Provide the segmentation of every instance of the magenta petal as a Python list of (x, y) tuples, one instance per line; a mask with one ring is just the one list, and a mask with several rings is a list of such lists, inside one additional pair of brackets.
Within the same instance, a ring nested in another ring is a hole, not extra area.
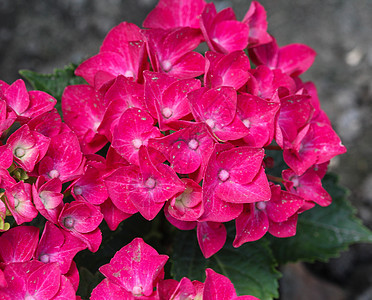
[(228, 300), (233, 299), (236, 295), (235, 289), (233, 285), (230, 280), (226, 277), (213, 271), (212, 269), (208, 268), (206, 271), (206, 279), (204, 285), (203, 300)]
[(130, 214), (134, 214), (138, 212), (138, 209), (134, 205), (131, 200), (129, 196), (130, 190), (128, 187), (137, 186), (140, 184), (140, 172), (138, 167), (131, 165), (132, 166), (123, 167), (119, 168), (109, 176), (105, 178), (105, 184), (107, 188), (109, 196), (115, 206), (119, 209), (125, 213)]
[(198, 222), (197, 227), (197, 236), (199, 245), (202, 252), (205, 258), (209, 258), (216, 253), (222, 248), (225, 243), (226, 239), (226, 229), (223, 223), (207, 222)]
[(22, 262), (29, 261), (33, 256), (37, 246), (39, 238), (39, 230), (37, 227), (29, 226), (19, 226), (10, 229), (6, 232), (3, 233), (0, 237), (0, 244), (2, 245), (0, 248), (0, 256), (5, 263)]
[(61, 274), (66, 274), (69, 270), (74, 256), (80, 251), (86, 248), (86, 245), (76, 237), (75, 237), (66, 231), (60, 229), (50, 222), (47, 222), (46, 224), (35, 255), (36, 259), (45, 263), (53, 262), (57, 262), (60, 268)]
[(216, 53), (210, 52), (206, 52), (206, 57), (210, 63), (207, 64), (208, 68), (206, 76), (204, 78), (205, 86), (212, 88), (223, 86), (231, 86), (237, 90), (243, 86), (247, 81), (250, 76), (248, 72), (250, 68), (250, 63), (248, 58), (246, 54), (242, 51), (237, 51), (227, 55), (223, 55)]
[(228, 20), (217, 23), (213, 29), (213, 32), (211, 32), (211, 36), (212, 40), (215, 44), (219, 52), (225, 53), (229, 53), (240, 50), (244, 50), (248, 45), (249, 27), (245, 24), (235, 20)]
[(271, 200), (265, 203), (266, 207), (266, 211), (269, 219), (274, 222), (283, 222), (287, 220), (299, 210), (303, 206), (304, 202), (303, 198), (292, 193), (284, 191), (283, 192), (278, 184), (271, 186), (272, 195)]
[(296, 173), (289, 169), (287, 170), (283, 170), (282, 175), (284, 180), (284, 184), (287, 190), (303, 198), (308, 201), (312, 201), (322, 206), (327, 206), (331, 204), (332, 200), (331, 196), (328, 193), (322, 186), (321, 178), (318, 175), (316, 171), (312, 169), (308, 169), (303, 175), (299, 176), (295, 174)]
[(98, 270), (114, 283), (124, 288), (129, 292), (137, 296), (150, 296), (153, 292), (155, 281), (162, 270), (164, 265), (168, 259), (168, 256), (164, 255), (159, 255), (155, 249), (143, 242), (142, 238), (136, 238), (129, 244), (119, 250), (111, 260), (109, 264), (104, 265)]
[(98, 284), (93, 290), (90, 299), (93, 300), (129, 300), (133, 299), (132, 293), (129, 292), (125, 290), (125, 289), (109, 280), (109, 279), (106, 278)]
[[(204, 0), (183, 0), (179, 1), (165, 0), (161, 0), (154, 9), (150, 12), (146, 18), (143, 23), (143, 27), (148, 28), (158, 28), (169, 29), (177, 27), (186, 27), (199, 28), (199, 16), (202, 12), (205, 5), (206, 4)], [(182, 11), (182, 14), (178, 13)]]
[(227, 181), (217, 186), (215, 192), (216, 196), (222, 200), (227, 202), (236, 203), (249, 203), (263, 201), (269, 201), (271, 194), (269, 184), (265, 173), (263, 167), (251, 183), (243, 184), (236, 183), (231, 180), (227, 180)]
[(29, 94), (30, 103), (29, 104), (29, 108), (25, 111), (22, 114), (23, 117), (32, 118), (36, 117), (44, 113), (52, 110), (57, 102), (55, 98), (48, 94), (44, 92), (34, 90), (36, 91), (30, 91)]
[(4, 146), (0, 146), (0, 168), (5, 169), (7, 169), (12, 165), (13, 161), (13, 156), (12, 152), (7, 145), (2, 145)]
[(295, 214), (291, 217), (287, 220), (288, 221), (278, 223), (270, 221), (269, 229), (269, 233), (274, 236), (277, 237), (281, 238), (294, 236), (296, 233), (296, 228), (297, 224), (298, 214)]
[(186, 184), (186, 190), (182, 193), (171, 199), (167, 206), (165, 210), (168, 211), (171, 216), (179, 220), (184, 221), (196, 221), (200, 217), (204, 210), (202, 204), (202, 188), (194, 181), (188, 178), (182, 178), (181, 180)]
[(254, 204), (248, 204), (244, 209), (241, 215), (235, 220), (236, 228), (236, 235), (233, 244), (234, 247), (239, 247), (244, 243), (258, 240), (265, 235), (269, 228), (269, 221), (267, 216), (265, 212), (260, 210), (256, 209)]
[(205, 60), (203, 56), (199, 53), (195, 52), (188, 52), (177, 60), (173, 65), (171, 69), (167, 72), (169, 75), (174, 76), (180, 79), (188, 79), (199, 76), (203, 74), (205, 69)]
[(209, 189), (205, 189), (203, 185), (203, 201), (204, 211), (203, 215), (199, 218), (199, 222), (200, 221), (227, 222), (233, 220), (239, 216), (243, 209), (243, 204), (237, 203), (239, 204), (226, 202), (217, 197), (214, 193), (215, 186)]
[(73, 132), (69, 131), (60, 134), (56, 136), (52, 137), (48, 152), (39, 165), (39, 174), (44, 175), (46, 179), (59, 178), (63, 183), (76, 178), (83, 173), (82, 165), (84, 160), (78, 139)]
[(237, 96), (236, 91), (230, 87), (221, 87), (216, 89), (201, 88), (188, 94), (188, 98), (191, 105), (191, 109), (196, 121), (205, 122), (213, 131), (230, 124), (233, 120), (236, 114)]
[(8, 105), (15, 111), (17, 115), (21, 115), (29, 106), (29, 101), (30, 103), (29, 97), (24, 81), (20, 79), (18, 79), (5, 90), (4, 95)]
[(57, 294), (60, 287), (60, 270), (57, 263), (51, 263), (47, 264), (42, 264), (39, 268), (29, 275), (27, 282), (27, 290), (29, 294), (37, 298), (44, 299), (50, 299)]
[(197, 225), (197, 222), (195, 221), (186, 221), (180, 220), (170, 215), (169, 210), (169, 202), (167, 202), (165, 207), (164, 210), (164, 214), (169, 223), (170, 223), (177, 228), (181, 230), (190, 230), (194, 229)]
[(74, 299), (75, 296), (76, 298), (76, 292), (73, 285), (68, 278), (62, 275), (60, 277), (61, 281), (60, 284), (60, 288), (58, 292), (54, 297), (53, 300), (63, 300)]
[(100, 209), (102, 214), (103, 214), (105, 220), (109, 227), (112, 231), (116, 230), (120, 223), (124, 220), (128, 218), (133, 215), (124, 212), (117, 208), (112, 202), (110, 198), (108, 198), (105, 202), (100, 205)]
[(89, 85), (76, 85), (66, 87), (62, 96), (62, 109), (64, 120), (69, 127), (75, 132), (85, 153), (93, 153), (99, 150), (106, 143), (106, 139), (102, 139), (102, 142), (91, 149), (92, 145), (90, 145), (98, 136), (97, 130), (102, 120), (106, 108), (103, 104), (102, 95)]
[(124, 57), (126, 56), (128, 51), (128, 47), (127, 43), (132, 41), (138, 41), (144, 38), (143, 37), (138, 26), (132, 23), (123, 22), (118, 25), (112, 28), (105, 38), (100, 49), (100, 52), (115, 52), (122, 55)]
[(127, 160), (133, 164), (139, 165), (138, 152), (140, 147), (147, 144), (149, 138), (153, 138), (161, 136), (159, 129), (153, 125), (154, 121), (150, 115), (143, 110), (136, 108), (130, 108), (123, 113), (113, 134), (112, 147)]
[(109, 73), (114, 77), (121, 75), (126, 76), (127, 72), (134, 72), (129, 67), (127, 62), (124, 57), (117, 53), (111, 52), (102, 52), (90, 58), (79, 65), (75, 71), (75, 74), (84, 78), (89, 84), (89, 85), (94, 86), (95, 82), (95, 76), (98, 71), (104, 71)]
[(298, 76), (306, 71), (313, 63), (315, 59), (316, 53), (313, 49), (306, 45), (300, 44), (290, 44), (279, 49), (277, 67), (285, 73), (293, 77)]
[(73, 202), (65, 204), (63, 209), (59, 217), (59, 222), (61, 226), (67, 230), (73, 230), (82, 233), (87, 233), (92, 231), (96, 229), (101, 222), (103, 218), (103, 216), (100, 211), (99, 208), (87, 202), (77, 201), (73, 201)]

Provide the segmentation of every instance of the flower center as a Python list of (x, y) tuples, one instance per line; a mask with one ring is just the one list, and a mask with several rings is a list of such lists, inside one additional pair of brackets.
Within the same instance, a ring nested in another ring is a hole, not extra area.
[(218, 177), (222, 182), (224, 182), (229, 179), (230, 176), (228, 171), (227, 171), (223, 169), (219, 172)]
[(83, 189), (79, 186), (75, 186), (73, 190), (74, 190), (74, 194), (77, 195), (81, 195), (83, 193)]
[(14, 209), (15, 209), (19, 206), (20, 202), (18, 198), (16, 197), (14, 197)]
[(124, 74), (125, 77), (130, 78), (134, 78), (134, 74), (133, 71), (129, 70), (127, 70)]
[(256, 203), (256, 205), (257, 209), (261, 210), (261, 211), (265, 209), (266, 207), (266, 203), (264, 202), (260, 202)]
[(60, 174), (58, 170), (52, 169), (54, 170), (52, 170), (48, 173), (49, 177), (53, 179), (54, 178), (58, 178)]
[(69, 229), (73, 228), (75, 220), (74, 222), (74, 219), (71, 217), (67, 217), (65, 218), (63, 223), (65, 227)]
[(21, 148), (22, 147), (17, 147), (14, 152), (14, 155), (18, 158), (22, 158), (26, 153), (25, 149)]
[(45, 254), (44, 254), (39, 257), (39, 261), (43, 262), (44, 263), (49, 263), (50, 261), (50, 259), (49, 255)]
[(143, 290), (141, 286), (134, 286), (132, 291), (132, 295), (135, 297), (139, 297), (143, 295), (142, 292), (143, 294)]
[(209, 127), (213, 129), (215, 126), (215, 121), (211, 119), (207, 119), (206, 122), (206, 123)]
[(148, 178), (145, 183), (145, 186), (149, 189), (153, 189), (156, 185), (156, 181), (152, 178)]
[(132, 143), (134, 147), (134, 148), (138, 149), (142, 146), (140, 145), (143, 145), (142, 140), (141, 140), (137, 138), (133, 140), (132, 139)]
[(199, 144), (199, 142), (195, 139), (191, 139), (188, 144), (188, 147), (193, 150), (196, 150), (198, 148)]
[(166, 60), (162, 62), (162, 67), (165, 72), (171, 71), (170, 70), (172, 67), (172, 65), (170, 61)]
[(243, 124), (248, 128), (252, 127), (251, 126), (251, 123), (249, 119), (245, 119), (244, 121), (243, 119)]
[(162, 115), (165, 116), (163, 117), (167, 119), (169, 118), (173, 115), (173, 111), (168, 107), (164, 108), (162, 111)]

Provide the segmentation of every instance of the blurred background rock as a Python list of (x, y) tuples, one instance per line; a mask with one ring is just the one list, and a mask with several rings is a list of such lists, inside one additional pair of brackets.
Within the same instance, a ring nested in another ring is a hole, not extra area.
[[(340, 182), (351, 190), (350, 198), (364, 224), (372, 229), (372, 35), (372, 0), (303, 0), (299, 1), (283, 0), (260, 0), (268, 12), (269, 32), (274, 35), (281, 46), (291, 43), (304, 43), (315, 49), (318, 54), (314, 64), (302, 78), (315, 82), (323, 108), (329, 116), (335, 129), (348, 149), (347, 153), (333, 160), (331, 166), (332, 170), (340, 174)], [(0, 0), (0, 79), (10, 83), (21, 77), (17, 74), (19, 69), (28, 69), (39, 72), (50, 73), (55, 68), (61, 68), (70, 62), (77, 63), (97, 53), (104, 37), (112, 27), (123, 21), (131, 22), (140, 26), (146, 15), (156, 4), (157, 0)], [(372, 299), (372, 247), (368, 245), (357, 245), (326, 265), (318, 263), (310, 266), (292, 265), (285, 267), (282, 282), (281, 299), (356, 299), (361, 300)], [(243, 17), (251, 1), (245, 0), (230, 0), (220, 1), (214, 0), (218, 10), (228, 6), (233, 6), (239, 20)]]

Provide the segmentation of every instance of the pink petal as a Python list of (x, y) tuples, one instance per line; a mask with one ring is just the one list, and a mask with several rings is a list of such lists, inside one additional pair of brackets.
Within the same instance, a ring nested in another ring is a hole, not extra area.
[(161, 0), (154, 9), (150, 12), (146, 18), (143, 23), (143, 27), (148, 28), (158, 28), (169, 29), (177, 27), (186, 27), (199, 28), (199, 15), (201, 14), (206, 3), (202, 0), (183, 0), (179, 1), (165, 0)]
[(0, 237), (0, 244), (2, 245), (0, 248), (0, 256), (5, 263), (22, 262), (29, 261), (33, 256), (37, 246), (39, 238), (39, 230), (37, 227), (29, 226), (19, 226), (10, 229), (6, 232), (3, 233)]
[(256, 209), (254, 204), (250, 204), (245, 206), (245, 208), (240, 216), (235, 220), (236, 228), (236, 235), (233, 244), (234, 247), (239, 247), (244, 243), (258, 240), (265, 235), (269, 228), (269, 221), (265, 212), (260, 210)]
[(216, 253), (222, 248), (225, 243), (226, 239), (226, 229), (223, 223), (207, 222), (198, 222), (197, 227), (197, 236), (199, 245), (202, 252), (205, 258), (209, 258)]
[(213, 271), (212, 269), (208, 268), (206, 271), (206, 279), (204, 285), (203, 300), (229, 300), (237, 296), (233, 285), (230, 280), (226, 277)]

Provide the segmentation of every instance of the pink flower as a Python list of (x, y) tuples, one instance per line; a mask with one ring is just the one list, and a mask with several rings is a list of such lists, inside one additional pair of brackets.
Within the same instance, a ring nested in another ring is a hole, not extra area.
[(244, 137), (248, 133), (248, 129), (246, 127), (239, 119), (236, 115), (237, 105), (237, 92), (231, 87), (222, 87), (211, 89), (204, 87), (189, 93), (188, 98), (190, 102), (192, 114), (197, 122), (202, 122), (208, 125), (216, 137), (221, 141), (234, 140)]
[(170, 130), (176, 130), (184, 126), (188, 123), (181, 120), (179, 120), (191, 113), (187, 96), (188, 93), (201, 87), (200, 81), (195, 79), (190, 79), (178, 80), (175, 78), (167, 75), (146, 71), (148, 72), (144, 72), (145, 82), (145, 98), (151, 114), (156, 117), (159, 123), (159, 127), (161, 131)]
[(188, 27), (178, 27), (180, 28), (168, 29), (150, 29), (142, 31), (146, 38), (151, 64), (155, 72), (166, 73), (180, 79), (187, 79), (199, 76), (204, 73), (204, 57), (199, 53), (192, 51), (199, 45), (203, 38), (199, 30)]
[[(160, 0), (157, 5), (147, 16), (143, 23), (143, 27), (148, 28), (155, 28), (170, 29), (178, 27), (186, 27), (199, 28), (199, 17), (202, 12), (204, 7), (206, 4), (204, 0)], [(182, 14), (178, 13), (182, 11)]]
[(24, 122), (30, 120), (30, 119), (48, 111), (52, 110), (57, 101), (56, 99), (44, 92), (40, 91), (32, 91), (28, 92), (25, 85), (24, 80), (19, 79), (4, 90), (4, 97), (8, 105), (16, 114), (19, 121)]
[(292, 44), (279, 48), (275, 40), (272, 36), (272, 41), (269, 43), (255, 47), (249, 49), (250, 57), (254, 63), (258, 66), (263, 64), (267, 66), (271, 69), (279, 69), (283, 72), (293, 77), (298, 76), (306, 71), (311, 66), (314, 61), (316, 54), (316, 52), (308, 46), (303, 44)]
[(169, 256), (164, 255), (159, 255), (157, 251), (147, 244), (140, 238), (136, 238), (129, 244), (119, 250), (111, 260), (109, 264), (104, 265), (98, 270), (103, 274), (113, 283), (123, 288), (136, 297), (153, 295), (153, 289), (157, 281), (163, 277), (163, 268)]
[(51, 138), (51, 142), (45, 157), (40, 161), (39, 168), (39, 174), (44, 176), (48, 180), (55, 178), (59, 178), (63, 183), (74, 179), (83, 174), (83, 168), (85, 160), (81, 151), (78, 139), (74, 133), (69, 130)]
[(232, 8), (227, 8), (217, 13), (214, 3), (208, 3), (205, 7), (200, 20), (200, 27), (203, 33), (205, 39), (211, 51), (213, 51), (227, 54), (234, 51), (243, 50), (248, 46), (249, 27), (247, 24), (237, 21)]
[(73, 202), (65, 204), (59, 216), (58, 221), (59, 225), (64, 229), (68, 231), (87, 245), (89, 250), (93, 252), (96, 252), (101, 244), (102, 238), (101, 232), (98, 226), (103, 219), (103, 215), (97, 207), (87, 202), (77, 201), (73, 201)]
[(63, 205), (63, 194), (61, 193), (62, 187), (62, 182), (58, 178), (54, 178), (46, 182), (43, 176), (42, 176), (37, 179), (36, 183), (32, 185), (32, 195), (35, 206), (38, 211), (48, 220), (54, 223), (57, 223), (58, 217), (62, 209)]
[(112, 84), (107, 91), (104, 96), (103, 101), (106, 107), (102, 120), (97, 130), (101, 134), (105, 135), (108, 140), (112, 141), (112, 135), (122, 114), (129, 108), (134, 107), (141, 109), (145, 109), (146, 105), (144, 99), (144, 89), (143, 85), (137, 83), (127, 78), (122, 75), (118, 75)]
[(146, 52), (146, 46), (139, 28), (134, 24), (123, 22), (112, 29), (106, 37), (100, 49), (100, 53), (83, 62), (75, 71), (76, 76), (81, 76), (91, 85), (98, 89), (104, 84), (109, 81), (115, 79), (118, 75), (122, 75), (135, 81), (142, 81), (142, 70), (147, 69)]
[(32, 226), (17, 226), (19, 227), (14, 227), (3, 233), (0, 237), (0, 256), (3, 263), (8, 264), (18, 262), (25, 262), (29, 261), (33, 257), (38, 243), (39, 237), (39, 228)]
[(5, 201), (8, 208), (18, 225), (19, 225), (25, 222), (29, 222), (33, 220), (37, 216), (38, 212), (34, 206), (31, 200), (31, 185), (22, 181), (21, 181), (6, 189), (5, 194)]
[(212, 136), (209, 132), (206, 125), (202, 123), (191, 123), (188, 127), (179, 130), (167, 136), (159, 138), (149, 139), (149, 145), (163, 153), (166, 158), (171, 164), (172, 168), (178, 173), (185, 174), (189, 174), (194, 172), (201, 168), (202, 173), (204, 171), (208, 160), (213, 150), (215, 142)]
[[(134, 107), (125, 111), (120, 118), (118, 124), (113, 133), (112, 147), (122, 156), (131, 163), (137, 165), (139, 164), (139, 160), (138, 156), (139, 150), (142, 145), (147, 146), (150, 138), (158, 137), (161, 136), (160, 130), (154, 126), (154, 120), (150, 115), (143, 110)], [(159, 156), (159, 154), (154, 153), (154, 158)]]
[(266, 12), (264, 8), (260, 3), (256, 1), (252, 1), (251, 5), (250, 5), (249, 9), (243, 19), (242, 23), (246, 23), (249, 27), (249, 36), (248, 47), (253, 47), (270, 42), (272, 40), (271, 36), (267, 32), (267, 27)]
[(78, 252), (85, 249), (88, 246), (78, 238), (74, 236), (68, 232), (64, 230), (60, 229), (50, 222), (46, 222), (45, 227), (36, 251), (35, 254), (35, 258), (41, 262), (46, 263), (57, 262), (59, 266), (61, 273), (65, 274), (69, 271), (73, 258), (76, 254)]
[(118, 208), (127, 213), (134, 213), (139, 211), (144, 218), (151, 220), (156, 216), (163, 206), (165, 202), (176, 194), (184, 191), (185, 186), (172, 169), (168, 166), (160, 163), (155, 165), (151, 160), (146, 146), (141, 146), (139, 152), (139, 169), (135, 166), (121, 167), (105, 179), (105, 183), (110, 197), (113, 202)]
[(82, 152), (87, 154), (94, 153), (101, 149), (107, 142), (106, 137), (98, 133), (98, 128), (102, 121), (106, 107), (104, 105), (102, 99), (103, 98), (102, 94), (89, 85), (77, 85), (73, 86), (67, 86), (64, 91), (62, 97), (62, 110), (65, 123), (71, 128), (78, 137), (82, 150)]
[(205, 258), (209, 258), (220, 250), (224, 246), (226, 239), (227, 234), (226, 229), (223, 223), (213, 222), (197, 222), (197, 237), (200, 248)]
[(264, 236), (268, 232), (277, 237), (287, 237), (295, 235), (296, 232), (297, 216), (298, 211), (304, 203), (304, 199), (290, 192), (282, 191), (280, 185), (271, 185), (271, 197), (270, 201), (264, 202), (259, 202), (246, 205), (240, 216), (236, 218), (236, 236), (232, 246), (239, 247), (244, 243), (257, 240)]
[(249, 146), (256, 147), (263, 147), (268, 145), (271, 143), (274, 136), (275, 122), (275, 116), (279, 109), (280, 104), (276, 102), (271, 102), (250, 94), (240, 93), (237, 99), (237, 115), (242, 122), (248, 129), (248, 133), (243, 138), (244, 142)]
[(4, 269), (3, 268), (5, 278), (9, 286), (0, 289), (0, 296), (4, 297), (4, 299), (54, 299), (75, 299), (75, 292), (71, 283), (61, 274), (57, 263), (51, 263), (47, 264), (37, 261), (28, 261), (30, 262), (17, 263), (6, 265)]
[(252, 203), (262, 201), (269, 201), (271, 194), (269, 185), (262, 166), (262, 161), (264, 154), (263, 149), (247, 147), (241, 147), (235, 148), (228, 144), (223, 145), (217, 144), (213, 153), (208, 163), (203, 183), (203, 197), (204, 213), (199, 220), (203, 221), (226, 222), (236, 218), (241, 212), (243, 203)]
[(51, 139), (35, 131), (31, 131), (27, 125), (24, 125), (16, 131), (8, 138), (7, 143), (8, 147), (13, 152), (13, 156), (16, 163), (20, 165), (25, 171), (30, 172), (34, 170), (35, 164), (41, 160), (45, 155), (47, 151)]
[(243, 86), (247, 81), (250, 75), (248, 71), (250, 68), (250, 63), (248, 58), (246, 54), (242, 51), (237, 51), (224, 55), (216, 52), (212, 52), (208, 51), (205, 55), (206, 55), (206, 70), (204, 80), (204, 86), (211, 88), (216, 88), (220, 86), (231, 86), (237, 90)]
[(206, 271), (206, 279), (204, 285), (203, 296), (202, 300), (233, 300), (237, 299), (246, 300), (260, 300), (253, 296), (237, 296), (235, 289), (233, 285), (230, 280), (226, 277), (213, 271), (212, 269), (208, 268)]

